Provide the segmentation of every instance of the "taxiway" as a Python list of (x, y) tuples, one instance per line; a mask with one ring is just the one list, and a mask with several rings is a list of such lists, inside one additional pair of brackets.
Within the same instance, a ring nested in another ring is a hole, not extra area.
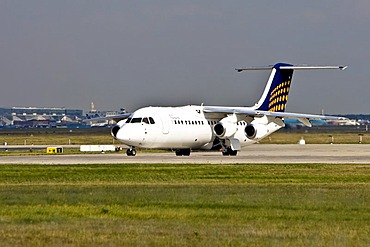
[(186, 164), (256, 164), (274, 163), (281, 164), (312, 163), (341, 164), (370, 164), (370, 145), (358, 144), (359, 145), (351, 144), (324, 144), (318, 145), (314, 144), (302, 145), (281, 145), (259, 144), (256, 144), (246, 147), (235, 156), (224, 156), (219, 152), (192, 152), (189, 157), (176, 157), (174, 153), (168, 152), (163, 153), (147, 152), (138, 152), (137, 156), (133, 157), (128, 157), (122, 152), (116, 153), (94, 154), (60, 155), (40, 155), (18, 156), (0, 156), (0, 164), (98, 164), (119, 164), (136, 163), (140, 164), (151, 163)]

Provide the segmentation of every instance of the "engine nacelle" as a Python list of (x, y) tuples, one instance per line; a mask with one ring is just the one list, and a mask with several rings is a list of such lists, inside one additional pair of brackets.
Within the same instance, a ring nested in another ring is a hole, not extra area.
[(257, 139), (263, 138), (268, 132), (267, 126), (263, 124), (248, 124), (245, 128), (245, 130), (244, 131), (247, 138), (252, 140)]
[(227, 122), (223, 122), (221, 121), (214, 125), (213, 129), (216, 136), (222, 139), (228, 138), (232, 136), (236, 133), (237, 129), (237, 125), (235, 123)]

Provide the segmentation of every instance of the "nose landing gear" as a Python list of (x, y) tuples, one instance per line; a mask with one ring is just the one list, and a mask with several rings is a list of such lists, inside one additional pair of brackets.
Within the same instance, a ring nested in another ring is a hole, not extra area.
[(127, 150), (126, 152), (127, 156), (136, 156), (136, 151), (134, 147), (132, 147), (128, 149)]
[(189, 149), (177, 149), (176, 152), (176, 156), (190, 156), (191, 150)]

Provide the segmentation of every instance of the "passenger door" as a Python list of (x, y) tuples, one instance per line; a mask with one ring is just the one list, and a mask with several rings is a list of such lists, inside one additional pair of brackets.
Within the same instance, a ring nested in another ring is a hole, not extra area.
[(165, 134), (169, 134), (170, 130), (170, 122), (169, 122), (170, 120), (168, 114), (164, 111), (162, 110), (158, 110), (158, 114), (162, 124), (162, 133)]

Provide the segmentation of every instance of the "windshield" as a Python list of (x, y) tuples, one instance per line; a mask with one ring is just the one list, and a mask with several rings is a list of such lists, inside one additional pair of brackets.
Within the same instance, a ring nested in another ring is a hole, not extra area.
[(141, 123), (142, 118), (132, 118), (131, 123)]
[(131, 118), (127, 118), (126, 123), (142, 123), (151, 124), (155, 124), (155, 122), (153, 118), (151, 117), (137, 118), (133, 118), (129, 117)]

